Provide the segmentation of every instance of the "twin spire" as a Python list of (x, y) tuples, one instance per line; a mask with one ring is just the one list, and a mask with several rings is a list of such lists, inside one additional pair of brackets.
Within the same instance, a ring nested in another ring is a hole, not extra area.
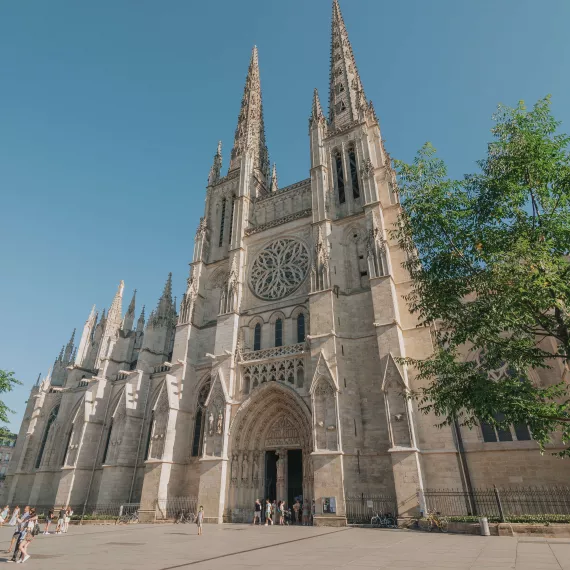
[[(373, 109), (367, 102), (338, 0), (333, 0), (332, 14), (330, 84), (329, 93), (329, 118), (328, 123), (331, 129), (335, 130), (363, 118), (365, 112)], [(269, 175), (270, 164), (265, 136), (259, 66), (257, 46), (253, 47), (252, 53), (245, 85), (230, 159), (229, 172), (238, 169), (247, 150), (252, 152), (254, 160), (254, 169), (258, 171), (262, 180), (266, 181), (271, 191), (277, 191), (277, 180), (274, 166), (271, 179)], [(219, 180), (222, 166), (221, 145), (220, 141), (208, 179), (209, 186)], [(315, 120), (326, 122), (316, 89), (315, 89), (310, 120), (312, 125)]]

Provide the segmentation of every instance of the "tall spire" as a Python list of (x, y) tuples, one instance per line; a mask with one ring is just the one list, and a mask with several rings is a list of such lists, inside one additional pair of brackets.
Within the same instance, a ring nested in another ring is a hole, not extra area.
[(69, 364), (71, 362), (74, 350), (74, 341), (75, 337), (76, 329), (73, 329), (72, 335), (65, 348), (64, 356), (64, 360), (65, 364)]
[(134, 322), (135, 316), (135, 312), (136, 294), (137, 290), (135, 288), (133, 295), (126, 313), (123, 320), (122, 328), (124, 331), (128, 331), (132, 330)]
[(211, 167), (208, 179), (208, 186), (218, 181), (220, 178), (222, 166), (222, 141), (219, 140), (216, 154), (214, 157), (213, 165)]
[(234, 143), (231, 155), (229, 172), (240, 167), (240, 158), (249, 150), (253, 153), (254, 161), (254, 166), (260, 173), (264, 181), (269, 178), (269, 159), (265, 136), (261, 90), (257, 47), (254, 46), (252, 53), (245, 85), (242, 100), (241, 108), (238, 118), (238, 123), (235, 133)]
[(356, 65), (352, 49), (339, 5), (338, 0), (333, 0), (332, 20), (331, 63), (329, 99), (329, 120), (334, 130), (359, 119), (367, 107), (364, 91)]
[(121, 280), (116, 294), (113, 300), (107, 316), (107, 321), (109, 325), (117, 325), (117, 328), (119, 328), (122, 320), (122, 299), (124, 287), (124, 282), (125, 281)]
[(276, 168), (276, 164), (274, 162), (272, 171), (271, 180), (270, 191), (273, 192), (277, 192), (278, 190), (278, 181)]
[(145, 306), (143, 305), (139, 318), (137, 322), (137, 327), (135, 331), (140, 332), (144, 331), (145, 319)]

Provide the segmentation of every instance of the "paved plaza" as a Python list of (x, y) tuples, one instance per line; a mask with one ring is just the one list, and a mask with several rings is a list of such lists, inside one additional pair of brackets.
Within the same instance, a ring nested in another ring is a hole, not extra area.
[[(31, 557), (25, 567), (90, 570), (115, 570), (236, 569), (267, 568), (273, 570), (299, 568), (317, 570), (349, 569), (366, 570), (389, 568), (399, 569), (516, 570), (570, 570), (570, 539), (519, 538), (432, 534), (414, 531), (346, 528), (340, 529), (305, 527), (253, 527), (245, 525), (205, 525), (203, 537), (196, 536), (196, 525), (164, 525), (102, 526), (71, 527), (67, 535), (38, 536), (30, 548)], [(11, 527), (2, 527), (0, 531), (3, 550), (7, 548), (12, 531)], [(2, 554), (0, 562), (7, 560), (7, 555)]]

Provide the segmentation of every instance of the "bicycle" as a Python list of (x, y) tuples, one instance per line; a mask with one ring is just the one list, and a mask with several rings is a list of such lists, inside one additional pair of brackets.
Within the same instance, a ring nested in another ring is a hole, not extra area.
[(177, 524), (194, 523), (196, 520), (196, 516), (194, 513), (190, 512), (186, 513), (182, 510), (177, 516), (175, 519), (174, 523)]
[(439, 530), (440, 532), (445, 533), (448, 531), (448, 520), (436, 512), (428, 512), (427, 517), (428, 524), (427, 531), (430, 532), (435, 528)]
[(376, 513), (371, 519), (371, 526), (382, 528), (397, 528), (397, 524), (395, 520), (390, 513), (385, 515)]
[(117, 524), (127, 524), (138, 523), (139, 521), (138, 510), (129, 514), (125, 514), (120, 516), (117, 520)]

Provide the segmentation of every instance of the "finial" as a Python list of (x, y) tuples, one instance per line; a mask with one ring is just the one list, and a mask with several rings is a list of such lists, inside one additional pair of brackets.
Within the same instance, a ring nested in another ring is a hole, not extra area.
[(271, 179), (270, 190), (272, 192), (277, 192), (278, 190), (278, 181), (276, 169), (276, 165), (274, 162), (273, 166)]
[(208, 185), (214, 184), (216, 182), (220, 179), (222, 166), (222, 141), (220, 140), (217, 147), (217, 151), (214, 157), (213, 165), (212, 166), (208, 178)]

